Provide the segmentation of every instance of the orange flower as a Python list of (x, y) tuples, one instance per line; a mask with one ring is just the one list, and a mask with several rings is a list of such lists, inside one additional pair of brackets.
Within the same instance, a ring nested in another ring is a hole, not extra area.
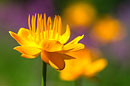
[(71, 81), (76, 79), (82, 75), (84, 75), (89, 78), (95, 76), (96, 74), (97, 73), (104, 69), (106, 67), (107, 63), (106, 59), (103, 58), (91, 57), (90, 53), (91, 54), (87, 49), (82, 49), (82, 50), (75, 52), (74, 51), (72, 55), (72, 52), (71, 55), (76, 57), (76, 59), (68, 60), (64, 61), (66, 62), (66, 66), (64, 70), (60, 71), (60, 76), (62, 80), (64, 80)]
[(75, 2), (77, 3), (71, 4), (64, 10), (63, 15), (65, 18), (66, 22), (70, 22), (68, 23), (74, 26), (89, 26), (94, 20), (96, 16), (96, 11), (92, 5), (87, 3), (79, 2)]
[(41, 59), (48, 64), (49, 64), (56, 69), (60, 70), (64, 69), (65, 65), (64, 59), (70, 59), (74, 58), (68, 55), (67, 56), (67, 52), (71, 52), (70, 51), (74, 52), (76, 51), (84, 48), (84, 45), (80, 43), (77, 42), (82, 39), (84, 35), (80, 36), (79, 36), (70, 42), (66, 44), (70, 37), (70, 30), (69, 25), (67, 25), (65, 33), (61, 35), (61, 26), (62, 28), (61, 21), (61, 17), (59, 16), (55, 16), (53, 24), (52, 23), (51, 17), (48, 17), (48, 19), (46, 22), (46, 14), (44, 14), (44, 18), (42, 18), (42, 13), (39, 17), (39, 13), (36, 22), (36, 13), (35, 16), (32, 16), (31, 23), (30, 25), (30, 14), (28, 18), (28, 23), (29, 29), (24, 28), (20, 28), (20, 29), (17, 34), (13, 32), (9, 31), (10, 35), (20, 44), (20, 46), (16, 46), (14, 49), (18, 51), (23, 54), (20, 56), (27, 58), (34, 58), (40, 54), (41, 54)]
[(122, 29), (122, 25), (120, 21), (110, 16), (106, 16), (106, 17), (97, 21), (92, 31), (91, 37), (95, 38), (103, 43), (107, 43), (112, 41), (121, 40), (124, 36), (125, 35), (123, 30)]

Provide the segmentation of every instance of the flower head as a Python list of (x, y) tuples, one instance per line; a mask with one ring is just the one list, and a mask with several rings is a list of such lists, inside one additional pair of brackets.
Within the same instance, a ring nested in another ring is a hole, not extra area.
[(94, 20), (96, 15), (96, 11), (92, 5), (87, 3), (79, 2), (75, 2), (77, 3), (71, 4), (65, 9), (63, 13), (64, 13), (63, 16), (64, 16), (66, 21), (68, 22), (73, 26), (89, 26)]
[(27, 58), (34, 58), (40, 54), (41, 54), (41, 59), (45, 62), (49, 64), (56, 69), (60, 70), (64, 69), (65, 65), (64, 59), (70, 59), (75, 58), (67, 54), (67, 52), (71, 52), (70, 51), (74, 52), (76, 51), (84, 48), (84, 45), (80, 43), (77, 42), (82, 39), (84, 35), (80, 36), (79, 36), (70, 42), (69, 43), (65, 43), (69, 40), (70, 36), (70, 30), (69, 25), (67, 25), (66, 30), (67, 31), (63, 34), (61, 34), (62, 30), (61, 32), (62, 25), (61, 18), (60, 16), (55, 16), (54, 21), (53, 23), (50, 16), (47, 20), (46, 18), (46, 14), (44, 14), (44, 18), (43, 19), (42, 14), (38, 15), (36, 19), (36, 13), (34, 17), (33, 15), (31, 21), (30, 20), (30, 14), (28, 18), (28, 23), (29, 29), (23, 28), (19, 28), (21, 29), (17, 32), (19, 33), (15, 33), (11, 31), (9, 31), (10, 35), (20, 44), (20, 46), (16, 46), (14, 49), (18, 51), (23, 54), (20, 56)]
[(82, 49), (82, 50), (75, 52), (74, 51), (72, 55), (72, 52), (71, 55), (76, 57), (76, 59), (68, 60), (64, 61), (66, 62), (66, 66), (65, 69), (60, 72), (60, 76), (62, 80), (64, 80), (71, 81), (76, 79), (82, 75), (86, 76), (88, 78), (95, 76), (95, 75), (106, 67), (107, 63), (106, 59), (102, 58), (98, 58), (94, 56), (95, 57), (92, 57), (90, 51), (86, 49)]
[(103, 43), (108, 43), (108, 42), (120, 40), (125, 36), (124, 31), (122, 28), (122, 24), (119, 20), (114, 18), (110, 16), (107, 16), (97, 21), (93, 28), (91, 35), (91, 38), (92, 36), (95, 40), (95, 38), (99, 41)]

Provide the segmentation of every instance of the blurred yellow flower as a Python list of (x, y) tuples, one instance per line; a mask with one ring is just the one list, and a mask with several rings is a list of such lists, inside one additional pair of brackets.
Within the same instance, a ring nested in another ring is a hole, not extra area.
[(119, 40), (123, 38), (124, 34), (123, 30), (122, 29), (122, 25), (120, 21), (110, 16), (108, 16), (104, 18), (97, 21), (93, 28), (91, 35), (91, 37), (95, 38), (100, 41), (104, 43), (106, 43), (112, 41)]
[(61, 21), (61, 17), (59, 16), (55, 16), (53, 24), (52, 23), (51, 17), (48, 17), (48, 19), (46, 22), (46, 14), (44, 14), (44, 18), (42, 18), (42, 14), (37, 16), (37, 21), (36, 18), (36, 13), (35, 16), (32, 16), (31, 23), (30, 25), (30, 14), (28, 18), (28, 23), (29, 29), (24, 28), (20, 28), (20, 29), (17, 34), (13, 32), (9, 31), (10, 35), (20, 44), (20, 46), (16, 46), (14, 49), (18, 51), (23, 54), (20, 56), (27, 58), (34, 58), (40, 54), (41, 52), (41, 59), (48, 64), (49, 64), (56, 69), (60, 70), (64, 69), (65, 65), (64, 59), (72, 59), (73, 57), (66, 54), (66, 53), (72, 51), (70, 52), (74, 52), (76, 51), (84, 48), (84, 45), (80, 43), (77, 42), (82, 39), (84, 35), (80, 36), (79, 36), (70, 42), (66, 44), (70, 37), (70, 29), (68, 25), (67, 25), (65, 33), (61, 35), (61, 26), (62, 28)]
[(70, 24), (74, 26), (86, 26), (90, 25), (95, 18), (96, 12), (93, 6), (92, 5), (80, 2), (77, 3), (73, 4), (72, 4), (65, 9), (63, 13), (63, 15), (66, 21)]
[(107, 63), (106, 59), (104, 58), (99, 58), (95, 57), (97, 58), (94, 57), (94, 59), (91, 55), (91, 52), (90, 51), (86, 49), (82, 49), (82, 50), (75, 52), (72, 54), (71, 52), (71, 55), (76, 57), (76, 59), (68, 60), (64, 61), (66, 62), (66, 66), (64, 70), (60, 71), (60, 76), (62, 80), (64, 80), (71, 81), (76, 79), (82, 75), (83, 75), (89, 78), (95, 76), (96, 74), (97, 73), (104, 69), (106, 67)]

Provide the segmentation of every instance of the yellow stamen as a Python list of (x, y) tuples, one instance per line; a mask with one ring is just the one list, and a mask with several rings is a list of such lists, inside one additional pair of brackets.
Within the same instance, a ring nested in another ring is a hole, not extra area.
[(28, 23), (29, 29), (31, 32), (30, 20), (30, 13), (28, 17)]
[(46, 22), (46, 14), (44, 14), (44, 23), (43, 21), (44, 25), (45, 34), (45, 38), (48, 38), (47, 33)]
[(62, 26), (61, 28), (62, 25), (61, 18), (62, 17), (58, 16), (58, 20), (59, 18), (58, 23), (58, 32), (60, 36), (61, 34), (61, 30)]
[(51, 27), (52, 27), (51, 17), (49, 15), (47, 23), (48, 33), (48, 37), (50, 38)]
[(39, 41), (40, 39), (40, 24), (38, 23), (40, 23), (39, 19), (39, 15), (38, 13), (37, 24), (37, 28), (36, 32), (38, 35)]
[(31, 21), (32, 29), (32, 33), (34, 31), (34, 27), (33, 20), (34, 22), (34, 17), (33, 15)]
[(54, 39), (58, 39), (56, 38), (57, 34), (57, 16), (55, 16), (54, 20), (53, 31), (53, 35)]
[(42, 14), (40, 14), (40, 16), (39, 21), (41, 34), (39, 35), (41, 35), (41, 39), (44, 39), (45, 35), (44, 37), (43, 25), (43, 23)]

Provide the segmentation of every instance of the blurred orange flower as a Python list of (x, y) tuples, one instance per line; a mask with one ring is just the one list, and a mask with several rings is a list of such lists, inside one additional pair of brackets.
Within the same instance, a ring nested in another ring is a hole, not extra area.
[(35, 16), (32, 16), (31, 23), (30, 25), (30, 14), (28, 18), (28, 23), (29, 29), (24, 28), (20, 28), (20, 29), (17, 34), (13, 32), (9, 31), (10, 35), (20, 44), (20, 46), (16, 46), (14, 49), (18, 51), (23, 54), (20, 56), (27, 58), (34, 58), (40, 54), (41, 52), (41, 59), (48, 64), (49, 64), (56, 69), (60, 70), (64, 69), (65, 65), (64, 59), (72, 59), (73, 57), (69, 55), (67, 55), (67, 52), (73, 52), (84, 48), (84, 45), (80, 43), (77, 42), (82, 39), (84, 35), (80, 36), (79, 36), (70, 42), (66, 44), (65, 43), (69, 40), (70, 36), (70, 29), (68, 25), (67, 25), (65, 33), (61, 35), (61, 26), (62, 28), (61, 22), (61, 17), (59, 16), (55, 16), (53, 24), (52, 23), (51, 17), (48, 17), (48, 19), (46, 22), (46, 14), (44, 14), (44, 18), (42, 18), (42, 13), (40, 16), (38, 13), (37, 22), (36, 19), (36, 13)]
[(97, 21), (92, 31), (91, 37), (95, 38), (100, 41), (104, 43), (107, 43), (111, 41), (120, 40), (124, 37), (124, 31), (122, 29), (122, 25), (120, 21), (110, 16), (108, 16), (104, 18)]
[(66, 21), (70, 24), (74, 26), (86, 26), (90, 25), (95, 18), (96, 14), (96, 11), (92, 5), (80, 2), (77, 3), (71, 4), (69, 5), (71, 6), (69, 6), (64, 10), (63, 15)]
[(64, 70), (60, 71), (60, 76), (62, 80), (64, 80), (71, 81), (76, 79), (82, 75), (83, 75), (89, 78), (95, 76), (96, 74), (97, 73), (104, 69), (106, 67), (107, 63), (106, 59), (104, 58), (98, 58), (94, 56), (95, 57), (92, 57), (90, 51), (86, 49), (82, 49), (82, 50), (75, 52), (72, 54), (71, 52), (71, 55), (76, 57), (76, 59), (68, 60), (64, 61), (66, 62), (66, 66)]

